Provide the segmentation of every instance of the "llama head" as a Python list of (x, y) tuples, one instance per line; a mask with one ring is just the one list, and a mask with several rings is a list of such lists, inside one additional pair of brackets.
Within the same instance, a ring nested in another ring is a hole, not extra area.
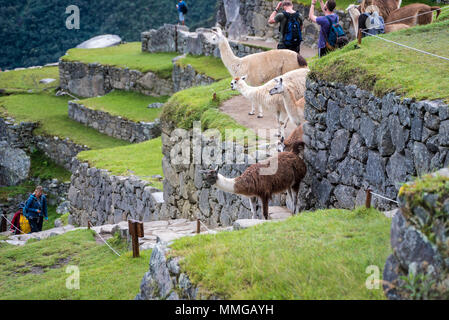
[(282, 77), (279, 77), (274, 79), (276, 84), (269, 92), (270, 95), (280, 94), (284, 92), (284, 88), (283, 81)]
[(239, 77), (234, 78), (231, 82), (231, 89), (233, 90), (237, 90), (238, 88), (238, 84), (242, 82), (242, 81), (246, 81), (247, 77), (246, 74), (245, 76)]
[(205, 170), (201, 170), (200, 173), (201, 173), (203, 177), (203, 181), (204, 181), (210, 186), (214, 185), (216, 182), (218, 178), (218, 166), (217, 166), (213, 169)]
[(223, 33), (220, 27), (215, 27), (211, 29), (211, 30), (214, 35), (212, 39), (214, 43), (217, 43), (226, 39), (226, 38)]
[(283, 151), (287, 152), (291, 152), (302, 157), (304, 153), (305, 145), (303, 141), (293, 141), (295, 142), (287, 143), (284, 146), (284, 147)]

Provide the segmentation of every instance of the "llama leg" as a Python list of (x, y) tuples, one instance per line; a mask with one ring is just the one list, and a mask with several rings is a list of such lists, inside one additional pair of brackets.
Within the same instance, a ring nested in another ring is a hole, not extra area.
[(268, 220), (268, 198), (262, 198), (263, 206), (263, 213), (265, 220)]
[(251, 112), (247, 113), (250, 115), (254, 115), (255, 113), (255, 109), (254, 102), (251, 102)]
[(249, 200), (250, 200), (250, 204), (252, 215), (252, 219), (256, 219), (257, 215), (257, 198), (253, 197), (250, 197)]
[(262, 106), (263, 105), (259, 104), (258, 109), (259, 109), (259, 113), (258, 118), (263, 118), (263, 111)]

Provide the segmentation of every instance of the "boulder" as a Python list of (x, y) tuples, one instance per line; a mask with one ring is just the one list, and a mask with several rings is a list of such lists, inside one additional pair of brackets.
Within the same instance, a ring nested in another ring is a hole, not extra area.
[(107, 34), (108, 35), (103, 35), (97, 36), (83, 42), (76, 47), (76, 48), (89, 49), (98, 48), (102, 48), (114, 46), (120, 44), (122, 40), (119, 36)]
[(28, 155), (21, 149), (11, 148), (7, 142), (0, 142), (0, 185), (4, 185), (8, 186), (17, 185), (24, 181), (28, 176), (30, 168), (30, 159)]

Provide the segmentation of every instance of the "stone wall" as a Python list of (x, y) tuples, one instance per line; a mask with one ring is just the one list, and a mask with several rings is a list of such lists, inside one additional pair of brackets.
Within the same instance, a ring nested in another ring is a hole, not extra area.
[[(155, 31), (154, 29), (141, 33), (142, 49), (143, 52), (178, 52), (184, 54), (200, 55), (220, 57), (220, 52), (218, 47), (213, 40), (214, 34), (208, 29), (202, 28), (198, 29), (194, 32), (189, 32), (187, 27), (164, 24), (165, 25)], [(251, 54), (264, 51), (264, 49), (239, 43), (235, 41), (229, 41), (230, 45), (236, 56), (242, 57)]]
[(86, 107), (73, 101), (69, 101), (68, 112), (69, 117), (74, 120), (90, 127), (100, 132), (119, 139), (128, 141), (132, 143), (137, 142), (141, 142), (155, 138), (160, 136), (160, 127), (159, 120), (152, 122), (136, 122), (122, 118), (123, 117), (110, 115), (109, 113), (98, 110), (93, 110)]
[(198, 86), (208, 85), (216, 81), (215, 80), (205, 75), (199, 73), (190, 65), (183, 67), (174, 62), (172, 77), (173, 82), (174, 86), (174, 91), (177, 92), (191, 87)]
[(437, 172), (431, 177), (425, 177), (421, 180), (407, 183), (401, 190), (399, 198), (401, 208), (393, 219), (391, 229), (391, 245), (393, 253), (388, 257), (383, 271), (384, 288), (386, 295), (389, 299), (449, 299), (449, 234), (447, 228), (449, 213), (449, 196), (447, 186), (449, 182), (449, 170), (445, 168)]
[(173, 93), (173, 84), (171, 78), (167, 79), (163, 79), (151, 72), (143, 73), (139, 71), (103, 65), (96, 63), (92, 63), (72, 62), (60, 60), (59, 65), (60, 84), (61, 88), (81, 97), (89, 97), (102, 96), (114, 89), (138, 92), (147, 95), (153, 95), (157, 96), (170, 95)]
[[(235, 39), (244, 38), (246, 35), (278, 40), (279, 38), (279, 31), (278, 24), (273, 25), (269, 25), (267, 21), (269, 17), (277, 5), (278, 1), (255, 0), (219, 0), (219, 9), (217, 13), (217, 22), (224, 27), (231, 39)], [(299, 4), (294, 4), (294, 9), (299, 11), (304, 18), (303, 44), (309, 47), (316, 48), (320, 29), (318, 25), (309, 21), (308, 18), (310, 7)], [(340, 18), (340, 22), (351, 41), (355, 38), (353, 28), (349, 14), (343, 11), (337, 10), (336, 12)], [(318, 16), (322, 14), (321, 10), (316, 10), (315, 14)], [(319, 8), (319, 3), (316, 7)]]
[[(188, 164), (175, 164), (174, 158), (178, 157), (184, 148), (200, 144), (203, 149), (210, 146), (207, 137), (197, 141), (191, 137), (192, 132), (188, 133), (187, 145), (179, 148), (178, 139), (173, 136), (174, 128), (172, 124), (162, 121), (162, 149), (163, 155), (162, 166), (165, 178), (163, 182), (164, 196), (165, 201), (161, 209), (161, 215), (173, 218), (184, 218), (192, 220), (199, 218), (208, 225), (213, 227), (220, 226), (230, 226), (237, 219), (251, 218), (250, 204), (248, 198), (218, 190), (215, 186), (211, 187), (203, 181), (201, 170), (209, 169), (208, 165), (196, 164), (192, 161)], [(225, 164), (220, 167), (219, 173), (229, 178), (233, 178), (242, 174), (248, 166), (248, 160), (246, 156), (243, 164), (236, 163), (234, 154), (234, 164)], [(286, 201), (286, 195), (274, 195), (270, 205), (284, 205)], [(223, 157), (226, 155), (223, 150)], [(261, 208), (259, 204), (259, 214)]]
[[(426, 101), (416, 102), (410, 99), (404, 99), (392, 93), (380, 98), (367, 91), (362, 90), (353, 85), (345, 85), (320, 81), (315, 82), (309, 79), (307, 83), (305, 115), (308, 122), (304, 127), (304, 139), (306, 144), (305, 159), (308, 166), (308, 172), (301, 189), (300, 200), (304, 208), (325, 208), (329, 207), (348, 208), (363, 204), (366, 189), (370, 188), (375, 192), (396, 200), (400, 184), (409, 180), (413, 177), (449, 165), (449, 107), (438, 101)], [(392, 204), (374, 197), (374, 205), (381, 209), (390, 209)]]
[(145, 221), (163, 220), (167, 218), (162, 215), (160, 208), (163, 202), (162, 192), (154, 187), (147, 186), (148, 182), (139, 179), (133, 176), (124, 177), (112, 175), (106, 170), (91, 167), (86, 163), (81, 163), (77, 160), (75, 160), (68, 197), (70, 204), (70, 212), (69, 223), (72, 224), (86, 226), (89, 219), (93, 225), (101, 225), (115, 223), (125, 221), (129, 218)]

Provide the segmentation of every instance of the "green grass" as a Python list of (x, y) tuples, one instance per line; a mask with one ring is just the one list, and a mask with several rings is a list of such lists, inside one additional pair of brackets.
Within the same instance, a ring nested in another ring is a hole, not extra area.
[(197, 56), (189, 55), (184, 58), (177, 60), (175, 64), (185, 67), (188, 65), (190, 65), (199, 73), (207, 76), (215, 80), (221, 80), (230, 77), (230, 75), (227, 69), (220, 58), (209, 56)]
[(35, 151), (31, 153), (30, 158), (31, 159), (30, 174), (31, 177), (40, 178), (43, 180), (53, 179), (57, 179), (62, 182), (70, 182), (71, 172), (55, 163), (49, 158), (41, 151), (36, 149)]
[[(314, 59), (311, 64), (312, 78), (317, 78), (349, 84), (357, 84), (361, 89), (373, 90), (375, 94), (381, 96), (389, 92), (394, 91), (401, 95), (419, 100), (426, 99), (442, 99), (449, 103), (449, 82), (446, 75), (449, 74), (449, 65), (447, 61), (413, 51), (373, 38), (364, 38), (360, 49), (354, 49), (355, 42), (351, 42), (344, 48), (328, 55), (321, 59)], [(449, 19), (428, 25), (416, 27), (384, 35), (382, 37), (439, 55), (449, 57)]]
[(56, 206), (49, 206), (47, 207), (48, 221), (44, 220), (42, 228), (43, 231), (51, 229), (55, 227), (54, 223), (56, 219), (60, 218), (60, 216), (56, 211)]
[(111, 174), (124, 176), (133, 175), (141, 177), (141, 179), (146, 180), (153, 186), (162, 190), (162, 183), (150, 177), (154, 175), (163, 175), (162, 168), (162, 145), (161, 138), (156, 138), (145, 142), (112, 149), (108, 149), (85, 151), (78, 154), (78, 159), (82, 161), (86, 161), (92, 166), (99, 168), (108, 170)]
[(81, 100), (76, 102), (94, 110), (98, 110), (106, 112), (114, 116), (120, 116), (126, 119), (137, 122), (142, 121), (147, 122), (151, 122), (160, 116), (160, 109), (154, 108), (150, 109), (146, 107), (151, 103), (160, 102), (165, 103), (168, 99), (168, 97), (156, 97), (148, 96), (133, 92), (115, 90), (102, 97), (97, 97)]
[[(223, 134), (225, 129), (246, 129), (229, 116), (223, 113), (219, 112), (218, 108), (220, 103), (231, 98), (231, 97), (239, 94), (238, 92), (230, 90), (230, 86), (231, 78), (227, 78), (208, 86), (201, 86), (187, 89), (174, 94), (164, 106), (162, 113), (161, 118), (173, 123), (177, 128), (192, 129), (194, 121), (201, 121), (202, 129), (218, 129)], [(217, 100), (213, 101), (213, 93), (217, 93)]]
[(14, 186), (0, 187), (0, 202), (7, 202), (7, 198), (12, 198), (19, 195), (25, 194), (29, 194), (33, 192), (35, 187), (36, 187), (31, 181), (27, 181), (17, 186)]
[[(22, 300), (42, 300), (53, 299), (57, 300), (76, 299), (92, 300), (97, 299), (133, 299), (139, 291), (139, 286), (143, 276), (148, 269), (148, 262), (152, 251), (141, 251), (141, 258), (132, 258), (132, 253), (128, 252), (126, 243), (116, 238), (109, 240), (110, 244), (120, 253), (121, 257), (116, 256), (106, 245), (98, 245), (95, 240), (93, 232), (88, 230), (78, 230), (44, 240), (30, 243), (22, 247), (14, 247), (0, 243), (0, 290), (2, 294), (0, 299), (5, 300), (17, 299)], [(80, 281), (80, 290), (70, 290), (66, 288), (66, 281), (71, 274), (65, 272), (68, 265), (79, 267)], [(31, 273), (36, 268), (44, 273), (38, 274)]]
[(282, 222), (268, 223), (237, 232), (225, 232), (214, 235), (207, 235), (196, 237), (185, 237), (174, 242), (172, 255), (184, 257), (181, 261), (181, 269), (188, 274), (193, 283), (201, 287), (204, 295), (215, 295), (227, 299), (384, 299), (383, 290), (368, 290), (365, 285), (367, 277), (366, 268), (372, 265), (378, 266), (381, 274), (385, 261), (390, 252), (390, 221), (377, 210), (358, 209), (354, 211), (333, 210), (306, 212)]
[[(8, 92), (21, 92), (30, 90), (37, 91), (41, 91), (45, 89), (55, 88), (59, 86), (59, 74), (58, 67), (44, 67), (39, 69), (31, 69), (15, 71), (4, 72), (0, 72), (0, 89), (4, 89)], [(45, 78), (52, 78), (57, 80), (53, 82), (48, 84), (40, 84), (39, 81)]]
[(149, 53), (141, 51), (141, 42), (132, 42), (125, 44), (111, 47), (95, 49), (77, 49), (79, 48), (70, 49), (61, 59), (65, 61), (78, 61), (88, 63), (99, 63), (103, 65), (107, 65), (136, 70), (143, 72), (152, 72), (163, 78), (170, 78), (172, 73), (173, 66), (172, 63), (172, 59), (180, 54), (178, 53)]
[(40, 134), (64, 138), (68, 137), (74, 142), (81, 145), (86, 145), (92, 149), (108, 148), (126, 145), (130, 143), (101, 134), (94, 130), (70, 119), (67, 114), (68, 102), (68, 98), (64, 97), (57, 97), (45, 94), (17, 94), (13, 95), (0, 97), (0, 115), (10, 116), (21, 122), (28, 121), (39, 122), (39, 127), (33, 132)]

